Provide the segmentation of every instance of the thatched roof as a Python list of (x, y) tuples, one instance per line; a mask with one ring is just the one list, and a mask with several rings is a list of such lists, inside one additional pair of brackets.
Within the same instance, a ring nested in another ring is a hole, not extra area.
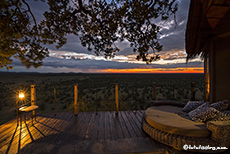
[(210, 40), (216, 37), (223, 37), (230, 36), (230, 0), (191, 0), (186, 32), (186, 51), (188, 55), (188, 59), (196, 56), (200, 54), (204, 57), (208, 56), (209, 52), (210, 42)]

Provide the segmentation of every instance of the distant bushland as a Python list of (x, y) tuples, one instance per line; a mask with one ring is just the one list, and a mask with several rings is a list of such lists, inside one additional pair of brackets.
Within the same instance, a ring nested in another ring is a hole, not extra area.
[[(56, 88), (56, 108), (57, 112), (73, 112), (73, 88), (75, 84), (78, 84), (78, 103), (79, 111), (115, 111), (115, 83), (118, 83), (119, 93), (119, 110), (143, 110), (151, 105), (153, 88), (153, 83), (156, 83), (156, 96), (158, 100), (175, 100), (185, 102), (190, 100), (191, 96), (191, 82), (194, 82), (196, 86), (196, 100), (204, 100), (204, 74), (86, 74), (80, 73), (73, 74), (63, 73), (55, 74), (51, 73), (47, 74), (43, 73), (0, 73), (0, 107), (1, 117), (0, 122), (4, 122), (6, 118), (15, 117), (15, 109), (16, 95), (15, 91), (23, 87), (30, 93), (30, 84), (35, 83), (36, 85), (36, 92), (37, 104), (39, 108), (38, 112), (54, 112), (54, 88)], [(1, 116), (6, 113), (12, 116)], [(26, 101), (30, 101), (29, 93)]]

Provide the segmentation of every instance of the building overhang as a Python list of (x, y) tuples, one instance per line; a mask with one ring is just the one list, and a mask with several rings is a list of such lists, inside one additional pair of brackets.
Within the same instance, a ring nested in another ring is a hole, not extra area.
[(229, 37), (230, 35), (230, 1), (228, 0), (191, 0), (189, 13), (186, 32), (186, 51), (188, 55), (187, 58), (189, 59), (201, 54), (202, 57), (208, 57), (209, 53), (209, 50), (210, 42), (213, 38), (220, 37)]

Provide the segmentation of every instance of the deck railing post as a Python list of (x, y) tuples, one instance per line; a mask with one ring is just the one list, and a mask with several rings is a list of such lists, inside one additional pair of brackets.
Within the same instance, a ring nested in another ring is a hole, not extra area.
[(77, 84), (75, 85), (74, 86), (74, 108), (75, 116), (79, 115), (78, 114), (77, 102), (78, 96), (78, 84)]
[(54, 88), (54, 114), (56, 117), (56, 88)]
[(119, 100), (118, 95), (118, 83), (116, 83), (115, 86), (115, 94), (116, 108), (116, 114), (118, 114), (118, 113), (119, 109), (118, 111), (119, 105), (119, 103), (118, 98)]
[(196, 92), (195, 87), (195, 83), (193, 81), (191, 84), (191, 100), (194, 101), (195, 99), (195, 94)]
[[(36, 97), (35, 84), (32, 84), (31, 87), (31, 105), (35, 105), (36, 103)], [(35, 110), (32, 111), (32, 115), (34, 118), (35, 114)]]
[(153, 85), (152, 98), (154, 100), (156, 100), (156, 83), (153, 83)]

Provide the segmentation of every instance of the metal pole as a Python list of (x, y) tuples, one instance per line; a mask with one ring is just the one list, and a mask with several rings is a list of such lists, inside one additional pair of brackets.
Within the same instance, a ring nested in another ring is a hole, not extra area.
[(79, 115), (78, 114), (77, 102), (78, 98), (78, 84), (77, 84), (75, 85), (74, 86), (74, 108), (75, 116)]
[(156, 100), (156, 83), (153, 83), (153, 89), (152, 93), (153, 91), (152, 95), (152, 99), (155, 100)]
[(116, 83), (115, 86), (115, 94), (116, 108), (116, 114), (118, 114), (119, 103), (118, 98), (119, 100), (118, 95), (118, 83)]

